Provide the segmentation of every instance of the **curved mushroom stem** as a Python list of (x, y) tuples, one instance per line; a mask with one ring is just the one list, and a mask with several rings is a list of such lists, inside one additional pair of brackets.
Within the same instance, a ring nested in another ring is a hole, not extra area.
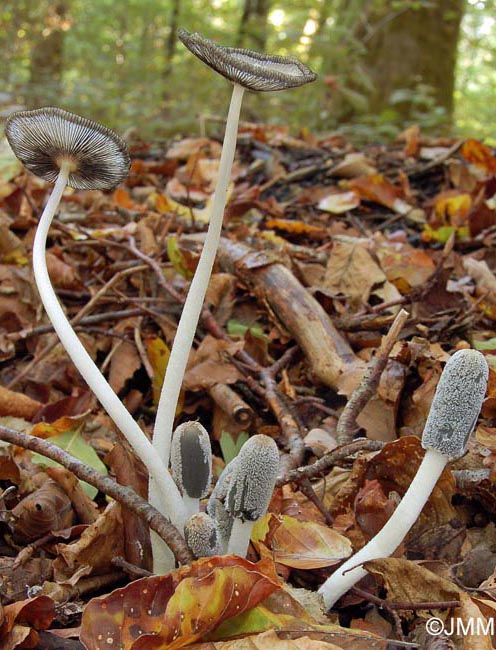
[[(226, 127), (210, 221), (202, 252), (184, 305), (174, 340), (163, 383), (157, 409), (153, 440), (153, 446), (165, 465), (169, 462), (171, 441), (174, 424), (174, 419), (180, 391), (185, 371), (214, 262), (220, 238), (231, 170), (234, 159), (239, 118), (244, 88), (236, 84), (233, 89)], [(157, 536), (152, 536), (152, 543), (155, 573), (167, 570), (166, 565), (159, 571), (155, 558), (159, 552), (157, 547), (164, 544)], [(150, 503), (157, 505), (157, 496), (152, 482), (149, 489)]]
[(45, 251), (48, 232), (68, 180), (70, 169), (69, 165), (62, 164), (60, 172), (51, 195), (41, 216), (33, 245), (33, 267), (35, 279), (42, 302), (50, 320), (62, 344), (88, 385), (145, 465), (158, 487), (158, 497), (155, 502), (157, 508), (182, 531), (186, 518), (186, 514), (180, 493), (165, 466), (144, 433), (131, 416), (101, 373), (80, 341), (69, 322), (52, 287), (47, 268)]
[(357, 582), (368, 573), (360, 566), (365, 562), (375, 559), (388, 557), (395, 551), (418, 518), (448, 461), (444, 455), (432, 449), (428, 449), (413, 480), (403, 498), (387, 522), (377, 535), (368, 542), (363, 548), (350, 558), (324, 582), (319, 591), (323, 598), (327, 610)]
[(235, 516), (233, 523), (228, 545), (227, 554), (233, 554), (245, 558), (247, 554), (252, 530), (256, 521), (245, 521)]
[(208, 285), (220, 238), (231, 170), (234, 159), (239, 118), (244, 88), (235, 84), (233, 90), (227, 121), (210, 221), (202, 252), (179, 321), (165, 375), (157, 410), (153, 440), (153, 444), (164, 463), (168, 462), (176, 408), (185, 371)]

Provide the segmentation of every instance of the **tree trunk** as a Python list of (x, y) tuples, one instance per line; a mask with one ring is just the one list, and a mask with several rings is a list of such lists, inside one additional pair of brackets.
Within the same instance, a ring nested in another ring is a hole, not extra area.
[(243, 11), (238, 30), (236, 45), (238, 47), (244, 47), (257, 50), (264, 53), (266, 47), (267, 33), (267, 19), (270, 8), (270, 0), (244, 0), (244, 4)]
[[(391, 97), (394, 92), (401, 89), (407, 89), (418, 95), (421, 85), (425, 85), (431, 88), (436, 105), (444, 108), (450, 121), (453, 110), (453, 97), (458, 37), (465, 6), (465, 0), (439, 0), (419, 9), (407, 8), (394, 12), (389, 9), (379, 14), (369, 16), (369, 23), (372, 22), (372, 30), (362, 38), (368, 50), (366, 64), (376, 91), (371, 95), (370, 110), (379, 113), (391, 104)], [(405, 100), (393, 106), (403, 119), (410, 118), (414, 109), (415, 97), (405, 96)]]

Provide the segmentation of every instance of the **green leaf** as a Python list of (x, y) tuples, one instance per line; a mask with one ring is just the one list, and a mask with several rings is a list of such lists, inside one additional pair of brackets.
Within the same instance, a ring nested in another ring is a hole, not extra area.
[[(103, 475), (107, 475), (107, 468), (99, 458), (94, 449), (84, 440), (79, 431), (68, 431), (63, 433), (46, 439), (49, 442), (57, 446), (99, 472)], [(33, 462), (37, 463), (43, 466), (60, 466), (60, 464), (40, 454), (33, 453), (32, 458)], [(98, 489), (83, 481), (80, 481), (84, 492), (92, 499), (97, 495)]]
[(249, 434), (245, 432), (238, 434), (236, 441), (230, 433), (223, 431), (220, 438), (219, 442), (224, 460), (226, 464), (236, 457), (244, 443), (248, 440)]
[(236, 319), (230, 319), (227, 323), (227, 333), (231, 336), (244, 336), (249, 330), (252, 336), (265, 340), (267, 338), (263, 330), (260, 326), (256, 325), (248, 325)]

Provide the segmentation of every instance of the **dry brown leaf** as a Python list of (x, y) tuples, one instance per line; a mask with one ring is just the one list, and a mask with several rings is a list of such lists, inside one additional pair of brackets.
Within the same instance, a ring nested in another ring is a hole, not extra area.
[(208, 388), (219, 383), (226, 384), (234, 383), (242, 378), (241, 374), (228, 358), (244, 347), (242, 342), (227, 342), (207, 335), (203, 340), (198, 348), (191, 353), (187, 370), (183, 382), (184, 389), (195, 390)]
[(370, 573), (381, 577), (385, 584), (388, 600), (401, 602), (418, 603), (436, 601), (445, 601), (458, 600), (462, 590), (450, 581), (437, 575), (423, 567), (418, 565), (411, 561), (399, 558), (386, 558), (366, 562), (364, 566)]
[(44, 406), (39, 402), (23, 394), (8, 389), (0, 385), (0, 416), (13, 416), (26, 419), (27, 420), (31, 420), (37, 412)]
[(365, 239), (342, 237), (335, 240), (327, 266), (324, 281), (324, 285), (331, 295), (343, 295), (348, 298), (357, 299), (363, 302), (367, 302), (373, 286), (382, 283), (386, 280), (386, 276), (374, 260), (368, 250), (369, 242)]
[(111, 560), (117, 555), (123, 555), (123, 533), (120, 506), (117, 502), (112, 502), (107, 507), (104, 512), (99, 515), (98, 519), (83, 532), (79, 540), (71, 544), (57, 544), (58, 556), (53, 564), (55, 580), (60, 581), (70, 579), (71, 584), (76, 584), (78, 579), (85, 575), (101, 575), (114, 569)]
[(83, 290), (84, 286), (79, 277), (74, 267), (72, 267), (51, 251), (47, 251), (46, 256), (47, 268), (53, 285), (58, 288), (63, 289), (77, 291)]

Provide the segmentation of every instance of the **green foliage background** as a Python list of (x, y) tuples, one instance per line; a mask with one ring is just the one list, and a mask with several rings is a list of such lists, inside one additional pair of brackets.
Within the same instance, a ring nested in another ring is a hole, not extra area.
[[(173, 60), (168, 63), (166, 53), (173, 20), (174, 0), (66, 0), (63, 5), (64, 20), (56, 26), (63, 32), (62, 71), (60, 83), (33, 78), (33, 48), (54, 26), (54, 13), (62, 4), (47, 0), (4, 0), (0, 6), (0, 45), (3, 64), (0, 69), (0, 101), (7, 112), (12, 104), (39, 105), (55, 104), (104, 122), (121, 130), (136, 128), (145, 138), (198, 132), (199, 116), (207, 114), (224, 116), (230, 91), (227, 81), (211, 72), (179, 43), (175, 45)], [(416, 122), (435, 132), (447, 117), (433, 99), (432, 89), (427, 86), (405, 87), (390, 97), (387, 109), (377, 113), (372, 112), (367, 98), (373, 89), (364, 65), (365, 48), (355, 29), (365, 4), (385, 5), (383, 0), (291, 0), (279, 2), (270, 2), (266, 46), (267, 52), (297, 55), (320, 74), (319, 80), (311, 86), (289, 93), (259, 95), (249, 92), (243, 111), (243, 119), (285, 124), (297, 128), (302, 126), (319, 133), (339, 130), (360, 140), (392, 137), (409, 123)], [(455, 97), (455, 126), (460, 133), (480, 136), (496, 143), (494, 98), (496, 94), (496, 0), (467, 0), (458, 49), (457, 83)], [(234, 44), (244, 5), (243, 0), (183, 0), (179, 5), (178, 24), (228, 45)], [(392, 12), (423, 2), (401, 1), (385, 3), (386, 9)], [(414, 107), (406, 124), (396, 109), (405, 100)], [(324, 8), (327, 20), (318, 24)]]

